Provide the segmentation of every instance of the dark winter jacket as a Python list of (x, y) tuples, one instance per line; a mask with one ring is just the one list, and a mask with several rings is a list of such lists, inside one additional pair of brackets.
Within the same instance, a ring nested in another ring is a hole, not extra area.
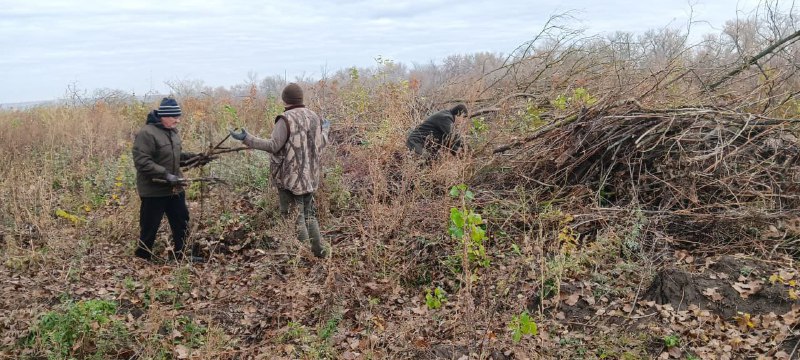
[(453, 132), (454, 121), (455, 121), (453, 114), (448, 110), (443, 110), (432, 115), (410, 132), (406, 144), (408, 148), (421, 155), (428, 155), (436, 156), (441, 148), (447, 148), (454, 154), (461, 148), (462, 144), (459, 135)]
[(165, 179), (167, 174), (173, 174), (181, 179), (182, 175), (180, 168), (181, 162), (191, 158), (194, 154), (182, 152), (181, 140), (177, 129), (166, 129), (161, 124), (161, 120), (154, 111), (148, 114), (147, 121), (137, 134), (135, 138), (132, 150), (133, 159), (137, 172), (137, 191), (141, 197), (154, 197), (169, 196), (175, 194), (174, 187), (168, 184), (153, 182), (153, 179)]

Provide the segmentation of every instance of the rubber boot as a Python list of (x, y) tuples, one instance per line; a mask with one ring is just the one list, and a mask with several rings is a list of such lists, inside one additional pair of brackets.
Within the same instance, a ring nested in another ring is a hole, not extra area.
[(327, 256), (327, 252), (322, 243), (319, 227), (318, 221), (314, 218), (306, 220), (308, 227), (308, 233), (310, 237), (312, 251), (317, 258), (323, 258)]

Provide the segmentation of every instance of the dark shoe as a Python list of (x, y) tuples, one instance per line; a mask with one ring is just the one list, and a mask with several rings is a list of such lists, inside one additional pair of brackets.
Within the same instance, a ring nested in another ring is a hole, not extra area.
[(196, 256), (189, 256), (188, 259), (191, 263), (205, 263), (206, 261), (206, 259), (202, 257)]
[(321, 250), (317, 250), (312, 247), (312, 251), (317, 258), (324, 258), (328, 257), (329, 253), (327, 249), (323, 248)]
[(135, 252), (135, 256), (144, 260), (152, 262), (152, 254), (143, 249), (137, 249)]

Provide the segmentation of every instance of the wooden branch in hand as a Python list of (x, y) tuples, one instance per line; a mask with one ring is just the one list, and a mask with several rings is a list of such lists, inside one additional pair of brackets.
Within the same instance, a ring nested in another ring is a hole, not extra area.
[(181, 168), (190, 169), (201, 166), (201, 161), (217, 155), (245, 150), (250, 148), (245, 146), (232, 148), (222, 148), (218, 147), (218, 146), (211, 149), (205, 153), (200, 154), (186, 161), (186, 163)]
[(243, 147), (227, 148), (222, 148), (218, 149), (211, 154), (209, 155), (215, 155), (232, 152), (236, 152), (249, 149), (249, 147), (245, 146), (241, 146)]
[[(201, 177), (199, 178), (183, 178), (178, 180), (177, 184), (184, 185), (193, 182), (198, 182), (217, 183), (228, 184), (224, 180), (218, 177)], [(155, 178), (151, 180), (156, 183), (169, 183), (167, 180), (159, 178)]]

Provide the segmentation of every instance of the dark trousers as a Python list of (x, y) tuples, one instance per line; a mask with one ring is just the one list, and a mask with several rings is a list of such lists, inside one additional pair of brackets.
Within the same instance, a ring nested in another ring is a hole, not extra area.
[(182, 255), (184, 244), (188, 231), (189, 213), (185, 198), (185, 192), (169, 196), (161, 197), (142, 197), (140, 211), (140, 235), (136, 255), (148, 259), (152, 256), (152, 250), (159, 227), (164, 214), (166, 214), (172, 233), (174, 245), (174, 251), (176, 255)]
[(313, 193), (301, 195), (296, 195), (287, 190), (279, 189), (279, 203), (280, 211), (283, 217), (288, 218), (294, 210), (298, 213), (295, 220), (298, 239), (302, 242), (310, 240), (312, 251), (316, 257), (325, 257), (327, 253), (322, 244), (319, 226), (316, 216), (316, 211)]

